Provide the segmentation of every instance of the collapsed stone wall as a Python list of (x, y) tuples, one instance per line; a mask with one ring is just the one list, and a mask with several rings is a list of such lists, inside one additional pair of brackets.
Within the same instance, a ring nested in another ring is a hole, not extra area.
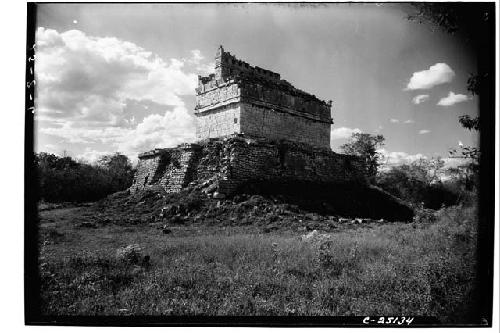
[(331, 113), (331, 102), (326, 102), (319, 99), (315, 96), (304, 92), (288, 84), (276, 84), (268, 81), (242, 78), (237, 80), (241, 94), (244, 100), (253, 100), (263, 102), (286, 109), (294, 111), (294, 114), (305, 116), (311, 119), (332, 124)]
[(327, 123), (332, 123), (331, 114), (331, 102), (327, 102), (320, 100), (314, 96), (300, 91), (292, 86), (284, 85), (248, 77), (238, 77), (220, 82), (213, 80), (203, 83), (204, 78), (199, 77), (199, 85), (196, 89), (196, 104), (195, 109), (198, 113), (202, 113), (207, 109), (231, 101), (256, 101), (265, 102), (274, 108), (279, 107), (290, 111), (299, 116), (303, 116), (313, 120), (321, 121)]
[(241, 186), (247, 183), (268, 180), (284, 183), (292, 183), (298, 181), (305, 182), (331, 184), (340, 183), (366, 183), (363, 162), (358, 157), (334, 153), (329, 149), (315, 148), (305, 144), (284, 141), (280, 142), (243, 136), (232, 136), (230, 137), (201, 141), (196, 144), (184, 145), (174, 148), (157, 150), (140, 155), (137, 171), (131, 190), (133, 192), (147, 188), (162, 188), (168, 192), (177, 192), (189, 185), (201, 187), (208, 192), (217, 192), (228, 195), (234, 193)]
[(215, 79), (219, 80), (223, 80), (228, 77), (240, 74), (245, 74), (264, 78), (268, 80), (280, 81), (280, 74), (271, 71), (266, 69), (261, 68), (257, 66), (252, 66), (246, 62), (236, 58), (236, 57), (228, 52), (224, 51), (223, 47), (221, 45), (217, 51), (215, 59), (215, 71), (214, 75)]
[(362, 160), (355, 156), (334, 153), (329, 149), (316, 148), (305, 144), (283, 141), (279, 143), (267, 140), (247, 138), (238, 140), (230, 140), (226, 145), (226, 149), (229, 153), (229, 164), (228, 171), (225, 177), (219, 181), (218, 190), (223, 193), (231, 193), (238, 189), (242, 184), (260, 181), (272, 181), (276, 183), (287, 183), (302, 182), (330, 184), (347, 183), (357, 183), (362, 184), (366, 183), (366, 177)]
[(139, 161), (137, 169), (130, 191), (133, 193), (137, 191), (150, 188), (163, 189), (169, 192), (178, 192), (189, 184), (196, 176), (196, 169), (192, 168), (196, 165), (196, 163), (199, 156), (197, 152), (200, 148), (196, 145), (192, 145), (188, 144), (179, 146), (177, 148), (157, 149), (139, 155)]

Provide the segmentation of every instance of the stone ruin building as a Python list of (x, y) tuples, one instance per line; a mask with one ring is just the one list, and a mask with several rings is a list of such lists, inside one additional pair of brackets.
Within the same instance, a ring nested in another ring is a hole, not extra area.
[(413, 215), (412, 209), (398, 199), (368, 183), (364, 161), (360, 157), (335, 153), (330, 149), (330, 133), (333, 122), (331, 115), (332, 102), (321, 100), (315, 96), (298, 89), (285, 80), (281, 79), (280, 74), (241, 61), (220, 46), (216, 53), (215, 72), (205, 77), (199, 76), (196, 91), (196, 105), (194, 113), (197, 119), (196, 133), (197, 141), (193, 143), (185, 143), (173, 148), (160, 148), (140, 154), (137, 170), (129, 192), (133, 193), (147, 189), (159, 189), (171, 194), (187, 188), (194, 188), (218, 199), (235, 194), (257, 184), (285, 193), (290, 192), (302, 195), (305, 189), (314, 189), (315, 193), (326, 193), (327, 200), (333, 200), (329, 193), (355, 210), (370, 215), (396, 220), (410, 220)]
[(219, 46), (215, 60), (215, 73), (198, 77), (195, 113), (197, 120), (196, 134), (197, 142), (182, 144), (174, 148), (155, 149), (139, 155), (139, 161), (131, 192), (151, 188), (161, 188), (170, 193), (179, 191), (189, 186), (197, 186), (208, 194), (223, 196), (232, 194), (245, 183), (265, 180), (284, 183), (305, 182), (330, 184), (335, 183), (366, 182), (363, 163), (358, 157), (334, 153), (330, 147), (331, 113), (332, 101), (327, 102), (296, 88), (285, 80), (281, 79), (280, 74), (241, 61)]
[(227, 52), (220, 46), (217, 52), (215, 60), (215, 73), (205, 77), (199, 76), (196, 92), (197, 139), (200, 140), (238, 134), (269, 139), (277, 141), (284, 140), (308, 144), (315, 147), (330, 148), (331, 111), (332, 101), (325, 102), (315, 96), (293, 87), (288, 81), (280, 79), (280, 74), (258, 67), (254, 67)]
[(334, 153), (330, 147), (331, 113), (332, 101), (326, 102), (295, 87), (285, 80), (281, 79), (280, 74), (241, 61), (219, 46), (215, 60), (215, 73), (205, 77), (199, 76), (196, 91), (195, 115), (197, 119), (196, 134), (197, 142), (182, 144), (174, 148), (155, 149), (139, 155), (139, 161), (131, 192), (148, 188), (162, 188), (168, 192), (177, 192), (189, 186), (198, 186), (208, 193), (215, 193), (220, 196), (231, 194), (247, 182), (269, 180), (281, 182), (344, 183), (366, 183), (363, 162), (358, 157)]

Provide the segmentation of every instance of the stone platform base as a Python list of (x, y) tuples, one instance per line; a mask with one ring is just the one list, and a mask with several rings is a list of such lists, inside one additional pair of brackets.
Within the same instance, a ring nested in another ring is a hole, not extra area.
[(365, 174), (363, 161), (356, 156), (337, 154), (330, 150), (291, 142), (275, 142), (238, 135), (222, 138), (205, 140), (192, 144), (184, 144), (174, 148), (158, 149), (141, 154), (133, 184), (130, 189), (131, 193), (148, 189), (160, 190), (169, 193), (179, 192), (187, 187), (197, 189), (216, 199), (220, 199), (239, 193), (250, 193), (280, 195), (290, 202), (295, 202), (302, 206), (309, 206), (314, 210), (324, 210), (339, 215), (380, 218), (392, 221), (410, 221), (413, 216), (413, 210), (400, 200), (378, 188), (369, 185)]
[(347, 183), (366, 184), (363, 161), (355, 156), (339, 154), (335, 153), (329, 149), (317, 148), (304, 144), (283, 141), (277, 142), (237, 135), (223, 138), (211, 139), (191, 144), (184, 144), (174, 148), (158, 149), (139, 155), (139, 162), (131, 192), (154, 187), (164, 189), (167, 193), (177, 192), (189, 186), (198, 186), (208, 193), (215, 192), (225, 195), (231, 195), (241, 186), (254, 182), (270, 181), (281, 183), (305, 182), (330, 184)]

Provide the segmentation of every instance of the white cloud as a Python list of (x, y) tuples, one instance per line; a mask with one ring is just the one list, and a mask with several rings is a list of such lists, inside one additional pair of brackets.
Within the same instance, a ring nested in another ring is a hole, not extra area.
[(42, 28), (37, 29), (36, 39), (38, 47), (36, 69), (37, 83), (37, 110), (41, 117), (52, 119), (64, 118), (102, 125), (119, 125), (120, 115), (126, 100), (149, 100), (158, 104), (180, 106), (184, 104), (179, 96), (193, 93), (197, 83), (197, 74), (183, 72), (184, 63), (176, 59), (172, 59), (168, 62), (132, 43), (109, 37), (90, 37), (78, 30), (72, 30), (60, 33), (55, 30)]
[[(112, 127), (90, 129), (73, 127), (72, 123), (67, 123), (60, 127), (43, 128), (39, 130), (41, 133), (53, 135), (65, 139), (68, 143), (101, 144), (108, 144), (112, 147), (133, 159), (138, 153), (156, 148), (171, 147), (184, 142), (192, 142), (195, 138), (195, 122), (194, 117), (190, 115), (184, 107), (177, 107), (172, 111), (166, 111), (164, 115), (154, 114), (147, 117), (133, 129), (128, 128)], [(88, 159), (88, 156), (84, 153), (83, 157)]]
[(399, 120), (397, 119), (391, 118), (390, 121), (392, 123), (399, 123)]
[(76, 159), (80, 159), (85, 160), (85, 161), (90, 163), (94, 163), (98, 160), (103, 156), (108, 154), (112, 154), (112, 152), (95, 150), (88, 147), (87, 147), (83, 153), (76, 156)]
[(48, 143), (45, 144), (41, 145), (39, 145), (37, 144), (35, 149), (37, 153), (38, 152), (44, 152), (58, 155), (60, 152), (59, 153), (58, 148), (56, 145)]
[(455, 94), (454, 92), (450, 91), (447, 97), (441, 98), (437, 104), (437, 105), (444, 106), (450, 106), (458, 103), (467, 101), (468, 100), (472, 98), (468, 96), (463, 94)]
[(345, 139), (349, 138), (354, 133), (361, 133), (361, 130), (358, 128), (350, 129), (352, 128), (343, 127), (339, 127), (341, 128), (332, 129), (331, 132), (331, 138), (332, 140)]
[(130, 129), (115, 127), (104, 127), (98, 128), (78, 127), (72, 122), (67, 121), (61, 127), (53, 127), (41, 128), (39, 129), (40, 133), (56, 136), (64, 139), (70, 143), (100, 143), (111, 144), (115, 142), (120, 138), (131, 132)]
[(447, 170), (445, 169), (455, 168), (467, 165), (473, 161), (471, 159), (463, 158), (454, 158), (446, 157), (448, 158), (443, 158), (444, 164), (443, 169)]
[(421, 94), (423, 95), (418, 95), (413, 98), (412, 101), (413, 103), (418, 105), (419, 104), (429, 99), (429, 95), (425, 94)]
[(204, 75), (207, 75), (214, 72), (215, 68), (215, 62), (211, 62), (213, 63), (203, 64), (197, 64), (195, 69), (196, 69), (197, 72)]
[(409, 154), (405, 152), (390, 152), (382, 148), (376, 151), (382, 155), (381, 161), (386, 165), (393, 165), (408, 164), (415, 161), (422, 159), (427, 159), (427, 156), (419, 153), (415, 154)]
[(196, 64), (200, 63), (204, 58), (204, 56), (202, 56), (201, 51), (197, 49), (193, 50), (192, 49), (191, 54), (192, 54), (191, 61)]
[(421, 134), (426, 134), (431, 132), (432, 131), (425, 129), (420, 130), (418, 133)]
[(384, 127), (381, 125), (380, 125), (375, 129), (375, 133), (380, 133), (381, 131)]
[(156, 147), (171, 147), (186, 142), (191, 142), (195, 140), (195, 121), (194, 117), (190, 115), (184, 107), (176, 107), (173, 111), (167, 112), (162, 116), (157, 114), (151, 115), (147, 117), (134, 129), (118, 140), (118, 150), (127, 154), (131, 154), (137, 152), (147, 151)]
[(454, 71), (445, 63), (437, 63), (429, 67), (429, 69), (417, 72), (414, 72), (405, 90), (429, 89), (437, 85), (445, 83), (451, 82), (455, 75)]
[(404, 124), (409, 124), (414, 123), (414, 120), (409, 119), (405, 121), (404, 120)]
[[(207, 67), (199, 50), (192, 50), (190, 59), (171, 59), (167, 61), (133, 43), (110, 37), (94, 37), (77, 30), (72, 30), (61, 33), (53, 29), (38, 28), (36, 36), (37, 44), (37, 63), (36, 67), (37, 87), (36, 105), (37, 109), (37, 120), (42, 121), (38, 130), (41, 134), (56, 136), (63, 139), (58, 141), (60, 151), (69, 144), (108, 144), (103, 150), (118, 150), (132, 157), (143, 151), (157, 147), (166, 147), (193, 140), (195, 135), (194, 117), (189, 114), (182, 99), (183, 95), (193, 95), (197, 82), (196, 68)], [(132, 118), (129, 111), (125, 110), (130, 101), (137, 103), (147, 101), (156, 105), (155, 110), (146, 111), (144, 118)], [(86, 150), (79, 156), (90, 158), (96, 154), (94, 150)], [(191, 73), (186, 70), (185, 64), (195, 72)]]
[(191, 51), (191, 58), (185, 60), (185, 62), (189, 64), (194, 66), (194, 67), (198, 74), (206, 75), (210, 73), (213, 73), (215, 68), (215, 62), (207, 63), (202, 61), (206, 58), (201, 54), (201, 51), (197, 49)]

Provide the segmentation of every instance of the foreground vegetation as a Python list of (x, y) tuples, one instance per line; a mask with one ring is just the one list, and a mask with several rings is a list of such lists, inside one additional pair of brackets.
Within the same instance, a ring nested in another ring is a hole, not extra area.
[[(414, 223), (360, 224), (353, 228), (337, 228), (306, 240), (300, 237), (308, 232), (301, 229), (274, 230), (265, 234), (251, 226), (205, 225), (201, 224), (171, 225), (167, 234), (162, 231), (157, 223), (120, 225), (115, 221), (96, 224), (84, 224), (95, 219), (96, 213), (90, 206), (42, 211), (40, 268), (42, 283), (43, 313), (55, 315), (360, 315), (423, 315), (436, 316), (443, 322), (469, 322), (474, 309), (476, 216), (475, 208), (456, 206), (433, 212), (422, 210), (417, 216)], [(127, 256), (122, 248), (132, 244)]]
[(450, 182), (443, 184), (436, 175), (443, 165), (442, 161), (417, 161), (409, 165), (394, 167), (384, 173), (376, 172), (377, 160), (375, 147), (384, 139), (358, 135), (352, 143), (355, 150), (365, 152), (376, 167), (366, 171), (371, 172), (370, 182), (409, 204), (417, 212), (412, 222), (404, 223), (394, 216), (388, 217), (394, 210), (377, 204), (366, 187), (362, 190), (337, 187), (329, 192), (324, 189), (305, 191), (286, 191), (300, 196), (289, 196), (253, 189), (224, 200), (209, 199), (201, 192), (191, 188), (175, 195), (146, 190), (132, 195), (125, 191), (106, 196), (129, 186), (133, 175), (129, 160), (120, 154), (104, 157), (95, 166), (43, 153), (37, 156), (41, 199), (53, 202), (71, 201), (82, 202), (106, 198), (96, 203), (78, 206), (63, 204), (44, 204), (40, 206), (39, 262), (41, 285), (42, 315), (266, 315), (347, 316), (351, 315), (434, 316), (444, 323), (465, 324), (475, 323), (478, 306), (476, 278), (477, 218), (474, 168), (457, 169)]

